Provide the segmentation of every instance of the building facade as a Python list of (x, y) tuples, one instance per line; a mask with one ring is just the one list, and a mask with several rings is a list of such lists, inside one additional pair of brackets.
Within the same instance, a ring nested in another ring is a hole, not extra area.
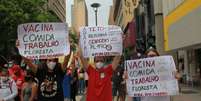
[(113, 19), (115, 24), (118, 25), (123, 29), (125, 29), (125, 28), (129, 22), (133, 20), (134, 14), (134, 10), (138, 5), (139, 0), (113, 0), (113, 9), (112, 7), (113, 11), (112, 13), (113, 15)]
[[(156, 47), (160, 54), (170, 54), (174, 57), (177, 67), (178, 71), (182, 73), (182, 75), (186, 82), (191, 82), (200, 86), (201, 76), (201, 33), (200, 35), (201, 30), (200, 28), (201, 24), (200, 19), (201, 21), (201, 0), (138, 0), (137, 4), (134, 0), (113, 0), (113, 5), (110, 10), (112, 14), (110, 14), (109, 23), (117, 25), (121, 27), (124, 32), (124, 35), (126, 35), (126, 39), (128, 39), (132, 36), (134, 36), (134, 42), (130, 41), (124, 43), (125, 48), (130, 48), (130, 43), (131, 44), (135, 43), (131, 47), (134, 47), (134, 52), (139, 52), (143, 53), (150, 47)], [(136, 30), (131, 32), (130, 28)], [(130, 23), (134, 22), (134, 26)], [(133, 26), (129, 28), (129, 24)], [(133, 48), (131, 49), (133, 52)], [(135, 6), (133, 5), (138, 4)]]
[(79, 28), (85, 26), (89, 25), (88, 24), (88, 13), (86, 4), (85, 0), (74, 0), (74, 5), (72, 7), (72, 28), (75, 33), (79, 33)]
[(175, 58), (176, 59), (178, 64), (183, 64), (182, 66), (178, 65), (178, 69), (183, 75), (183, 76), (187, 82), (191, 82), (195, 84), (200, 85), (201, 69), (201, 38), (201, 33), (200, 35), (201, 30), (200, 28), (201, 24), (200, 19), (201, 21), (201, 15), (200, 17), (201, 9), (201, 1), (199, 0), (154, 0), (154, 11), (156, 27), (156, 46), (160, 51), (162, 53), (172, 53)]
[(135, 10), (135, 17), (137, 30), (136, 34), (137, 32), (136, 39), (136, 50), (141, 53), (145, 53), (145, 51), (151, 47), (154, 47), (155, 49), (155, 25), (154, 12), (154, 8), (153, 1), (155, 0), (140, 0), (138, 7)]
[(62, 22), (66, 22), (66, 0), (48, 0), (48, 9), (51, 9), (58, 17)]
[(136, 31), (136, 27), (135, 23), (136, 23), (134, 19), (134, 9), (137, 8), (139, 0), (113, 0), (113, 6), (111, 6), (110, 11), (109, 24), (113, 24), (117, 25), (121, 27), (124, 33), (124, 36), (126, 40), (124, 40), (124, 53), (125, 58), (129, 59), (134, 57), (136, 52), (135, 47), (136, 39), (135, 41)]

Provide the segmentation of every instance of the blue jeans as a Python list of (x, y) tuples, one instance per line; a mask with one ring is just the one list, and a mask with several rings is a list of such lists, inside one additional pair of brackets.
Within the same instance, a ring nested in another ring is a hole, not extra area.
[(79, 92), (82, 93), (84, 92), (85, 88), (85, 80), (83, 79), (84, 80), (79, 80)]

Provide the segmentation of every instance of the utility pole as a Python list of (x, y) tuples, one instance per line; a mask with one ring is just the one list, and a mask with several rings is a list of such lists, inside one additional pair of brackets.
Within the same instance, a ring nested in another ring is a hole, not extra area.
[(97, 15), (98, 9), (100, 6), (100, 4), (98, 3), (94, 3), (92, 4), (91, 5), (91, 6), (93, 9), (95, 13), (95, 23), (97, 27)]

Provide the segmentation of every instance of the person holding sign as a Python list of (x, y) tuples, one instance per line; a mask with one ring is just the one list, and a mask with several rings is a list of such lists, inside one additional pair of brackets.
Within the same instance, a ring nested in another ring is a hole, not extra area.
[(119, 63), (121, 56), (115, 56), (111, 64), (106, 64), (106, 57), (104, 56), (96, 56), (95, 59), (95, 65), (89, 64), (86, 58), (84, 58), (80, 51), (81, 51), (80, 49), (79, 53), (78, 53), (85, 68), (87, 72), (89, 77), (88, 82), (87, 94), (86, 101), (112, 101), (112, 87), (111, 80), (113, 71), (116, 69)]
[[(143, 96), (145, 97), (141, 97), (141, 101), (170, 101), (170, 96)], [(147, 50), (145, 54), (147, 57), (147, 58), (160, 56), (158, 52), (156, 52), (158, 51), (153, 48), (151, 48)], [(175, 78), (177, 78), (176, 75)]]
[(32, 61), (24, 57), (23, 58), (26, 64), (31, 68), (34, 73), (36, 73), (37, 79), (39, 80), (38, 93), (38, 100), (41, 101), (62, 101), (64, 100), (63, 93), (62, 82), (65, 74), (65, 70), (67, 65), (68, 60), (70, 56), (71, 55), (66, 56), (64, 62), (62, 66), (59, 62), (58, 64), (58, 59), (54, 58), (50, 58), (45, 60), (46, 61), (38, 65), (33, 64)]

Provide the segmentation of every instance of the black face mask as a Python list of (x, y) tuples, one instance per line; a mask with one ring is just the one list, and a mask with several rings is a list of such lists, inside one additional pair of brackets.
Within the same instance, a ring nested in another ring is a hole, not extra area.
[(31, 76), (25, 76), (25, 81), (29, 81), (33, 79), (32, 78)]

